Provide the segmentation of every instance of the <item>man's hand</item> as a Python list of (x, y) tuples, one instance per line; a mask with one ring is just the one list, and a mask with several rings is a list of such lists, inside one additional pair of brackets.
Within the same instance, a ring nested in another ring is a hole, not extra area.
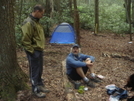
[(92, 66), (94, 64), (90, 62), (93, 62), (89, 59), (91, 58), (87, 58), (85, 61), (85, 62), (87, 65), (88, 66)]

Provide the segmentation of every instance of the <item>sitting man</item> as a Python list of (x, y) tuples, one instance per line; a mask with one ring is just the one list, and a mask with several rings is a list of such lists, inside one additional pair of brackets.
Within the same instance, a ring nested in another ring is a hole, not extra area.
[[(93, 63), (95, 59), (93, 56), (91, 56), (83, 54), (80, 53), (80, 49), (79, 45), (75, 44), (76, 45), (73, 45), (71, 49), (71, 53), (67, 56), (66, 61), (67, 74), (69, 78), (75, 81), (80, 80), (82, 79), (87, 85), (88, 86), (92, 87), (94, 88), (95, 86), (92, 81), (96, 82), (100, 82), (99, 78), (98, 80), (94, 72)], [(87, 71), (90, 70), (90, 74), (91, 73), (89, 77), (90, 77), (90, 79), (86, 77)]]

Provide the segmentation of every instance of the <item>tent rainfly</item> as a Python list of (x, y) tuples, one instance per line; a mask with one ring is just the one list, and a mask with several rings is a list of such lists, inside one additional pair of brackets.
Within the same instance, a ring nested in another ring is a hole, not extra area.
[(50, 43), (65, 44), (74, 44), (76, 40), (76, 37), (75, 32), (71, 25), (67, 23), (61, 23), (61, 24), (57, 26), (52, 34), (52, 36), (50, 40)]

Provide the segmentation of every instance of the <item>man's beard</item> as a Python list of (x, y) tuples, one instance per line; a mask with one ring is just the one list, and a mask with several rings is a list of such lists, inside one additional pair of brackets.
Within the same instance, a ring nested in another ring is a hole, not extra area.
[(75, 53), (74, 51), (73, 55), (76, 56), (78, 56), (79, 53)]

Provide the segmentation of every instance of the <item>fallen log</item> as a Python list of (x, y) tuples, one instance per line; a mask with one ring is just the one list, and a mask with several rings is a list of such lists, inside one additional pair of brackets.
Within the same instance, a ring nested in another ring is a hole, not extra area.
[(116, 53), (103, 52), (102, 55), (103, 57), (107, 57), (118, 58), (122, 58), (126, 60), (128, 60), (134, 62), (134, 57), (132, 57), (128, 55)]
[(69, 80), (66, 74), (66, 60), (62, 61), (62, 69), (63, 79), (64, 77), (63, 82), (63, 86), (65, 90), (66, 98), (67, 101), (77, 101), (77, 99), (75, 95), (75, 93), (73, 89), (74, 89), (73, 85)]

